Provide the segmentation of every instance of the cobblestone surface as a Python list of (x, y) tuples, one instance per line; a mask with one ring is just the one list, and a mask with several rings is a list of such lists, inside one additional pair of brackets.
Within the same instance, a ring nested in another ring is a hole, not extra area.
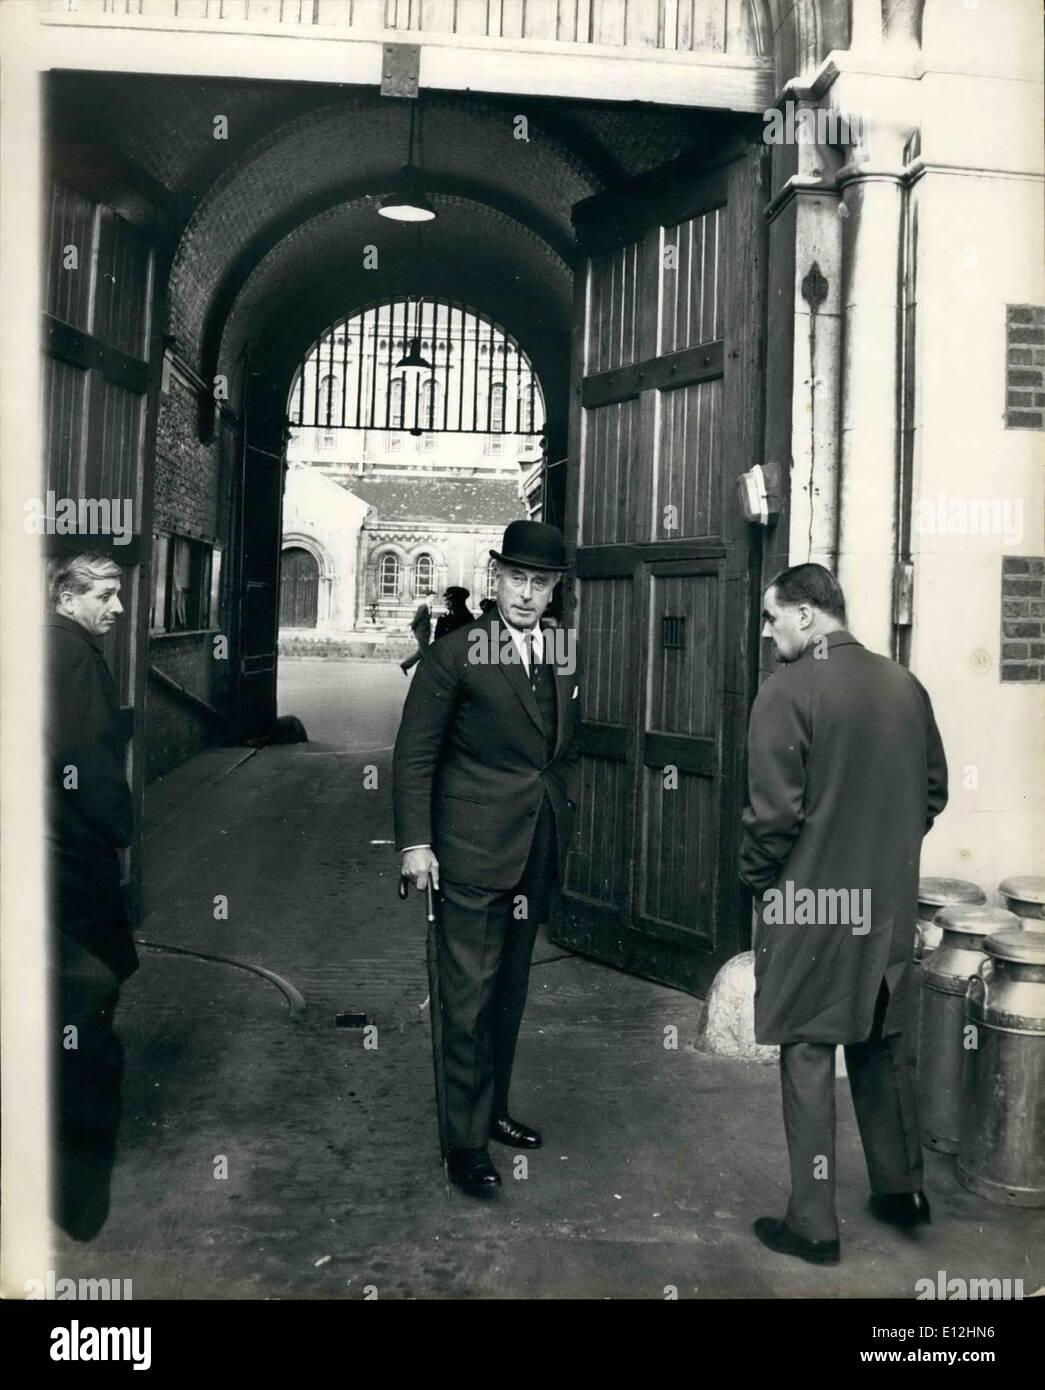
[[(1023, 1278), (1028, 1293), (1045, 1283), (1042, 1216), (989, 1205), (958, 1187), (950, 1159), (926, 1155), (935, 1224), (914, 1240), (877, 1226), (866, 1213), (866, 1181), (852, 1110), (839, 1083), (842, 1266), (821, 1270), (763, 1252), (749, 1231), (755, 1216), (784, 1210), (786, 1169), (775, 1067), (708, 1058), (690, 1050), (700, 1004), (685, 995), (540, 945), (516, 1069), (515, 1112), (545, 1130), (545, 1147), (518, 1167), (511, 1151), (494, 1147), (505, 1188), (490, 1204), (445, 1193), (437, 1151), (420, 905), (396, 901), (390, 840), (389, 752), (406, 683), (396, 666), (305, 661), (285, 663), (283, 712), (301, 714), (317, 743), (267, 749), (233, 767), (228, 750), (213, 754), (216, 781), (195, 765), (183, 775), (196, 790), (179, 796), (176, 773), (156, 789), (148, 815), (163, 828), (149, 838), (147, 939), (260, 963), (292, 981), (307, 999), (306, 1013), (295, 1021), (276, 986), (239, 968), (149, 951), (125, 991), (118, 1016), (127, 1051), (125, 1113), (109, 1223), (92, 1245), (61, 1248), (55, 1265), (61, 1275), (132, 1278), (135, 1298), (361, 1298), (369, 1285), (382, 1297), (663, 1297), (672, 1285), (681, 1297), (913, 1296), (917, 1278), (950, 1275)], [(366, 1050), (362, 1030), (334, 1027), (341, 1011), (362, 1011), (377, 1028), (377, 1050)], [(379, 790), (363, 790), (363, 764), (378, 766)], [(677, 1051), (662, 1045), (669, 1023), (680, 1030)], [(228, 920), (213, 917), (217, 894), (228, 897)]]

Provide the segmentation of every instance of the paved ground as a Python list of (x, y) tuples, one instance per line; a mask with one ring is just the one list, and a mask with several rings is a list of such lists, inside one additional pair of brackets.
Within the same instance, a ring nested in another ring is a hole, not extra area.
[[(271, 981), (228, 965), (150, 950), (125, 990), (119, 1018), (127, 1050), (125, 1113), (109, 1223), (92, 1245), (62, 1248), (55, 1268), (71, 1277), (133, 1277), (134, 1298), (362, 1298), (369, 1284), (383, 1297), (664, 1297), (668, 1285), (684, 1297), (867, 1295), (912, 1298), (916, 1279), (937, 1275), (1023, 1278), (1027, 1293), (1045, 1284), (1045, 1217), (983, 1203), (957, 1186), (951, 1161), (929, 1153), (927, 1180), (937, 1222), (915, 1240), (878, 1227), (867, 1215), (863, 1166), (848, 1098), (839, 1095), (843, 1265), (823, 1271), (764, 1252), (749, 1233), (754, 1216), (783, 1211), (785, 1166), (775, 1068), (712, 1059), (690, 1050), (700, 1005), (682, 994), (540, 945), (517, 1067), (515, 1112), (545, 1129), (546, 1147), (518, 1169), (509, 1150), (495, 1151), (506, 1184), (497, 1201), (481, 1204), (443, 1190), (435, 1134), (420, 907), (396, 902), (389, 794), (389, 751), (407, 683), (396, 665), (309, 659), (282, 663), (281, 712), (299, 714), (314, 741), (286, 748), (216, 751), (152, 787), (149, 804), (147, 940), (261, 964), (293, 983), (307, 1002), (299, 1018)], [(336, 1013), (361, 1010), (377, 1028), (377, 1049), (366, 1049), (362, 1030), (335, 1027)], [(679, 1027), (680, 1050), (662, 1047), (668, 1023)], [(228, 920), (215, 920), (215, 896), (228, 898)], [(378, 788), (364, 789), (365, 766), (377, 767)]]

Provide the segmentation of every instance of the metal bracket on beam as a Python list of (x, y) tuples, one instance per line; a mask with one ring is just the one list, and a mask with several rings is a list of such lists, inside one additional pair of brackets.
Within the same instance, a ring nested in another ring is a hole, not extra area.
[(383, 45), (382, 59), (381, 96), (417, 99), (419, 92), (420, 46), (411, 44), (390, 44)]

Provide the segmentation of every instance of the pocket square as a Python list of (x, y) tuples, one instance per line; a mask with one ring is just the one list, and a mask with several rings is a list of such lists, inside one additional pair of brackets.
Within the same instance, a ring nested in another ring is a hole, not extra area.
[(578, 697), (579, 687), (575, 686), (571, 698), (575, 699)]

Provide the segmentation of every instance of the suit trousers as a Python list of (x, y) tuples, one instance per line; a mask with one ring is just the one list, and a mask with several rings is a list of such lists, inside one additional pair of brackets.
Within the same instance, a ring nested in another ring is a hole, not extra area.
[(50, 991), (50, 1042), (53, 1163), (53, 1212), (58, 1225), (78, 1239), (90, 1239), (102, 1226), (108, 1212), (110, 1180), (120, 1117), (120, 1094), (123, 1066), (123, 1048), (113, 1029), (113, 1018), (119, 997), (119, 981), (107, 965), (72, 938), (57, 932), (52, 948)]
[(405, 672), (411, 668), (420, 661), (431, 640), (430, 636), (414, 633), (417, 644), (417, 650), (400, 663), (401, 669)]
[(527, 864), (519, 884), (508, 890), (491, 890), (442, 880), (437, 926), (437, 963), (441, 1001), (447, 1142), (450, 1149), (474, 1149), (486, 1146), (492, 1117), (507, 1114), (509, 1090), (518, 1035), (527, 996), (531, 956), (540, 923), (547, 918), (557, 875), (558, 856), (554, 817), (546, 797), (541, 807)]
[[(880, 1033), (889, 997), (884, 980), (879, 991), (871, 1034), (866, 1041), (845, 1046), (846, 1070), (873, 1194), (895, 1194), (919, 1191), (922, 1185), (922, 1156), (913, 1072), (907, 1039), (902, 1033), (884, 1037)], [(810, 1240), (832, 1240), (839, 1236), (835, 1203), (835, 1044), (797, 1042), (780, 1046), (780, 1063), (784, 1120), (791, 1171), (791, 1195), (786, 1214), (787, 1223), (796, 1234)]]

